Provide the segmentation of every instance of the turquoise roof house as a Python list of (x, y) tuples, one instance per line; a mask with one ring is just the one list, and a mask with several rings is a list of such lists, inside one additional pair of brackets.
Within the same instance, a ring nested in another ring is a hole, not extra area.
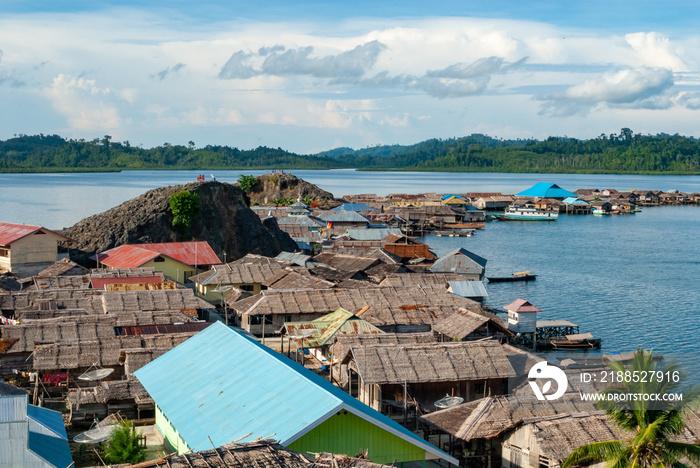
[(559, 199), (561, 200), (568, 197), (577, 197), (577, 195), (562, 188), (555, 184), (541, 182), (520, 193), (516, 194), (516, 196), (528, 197), (549, 198)]
[(458, 461), (378, 412), (370, 408), (302, 366), (221, 323), (216, 323), (140, 369), (135, 374), (156, 403), (156, 425), (178, 454), (209, 449), (240, 439), (244, 442), (260, 437), (272, 437), (290, 449), (300, 452), (330, 452), (353, 456), (366, 449), (370, 461), (386, 463), (441, 459), (456, 465)]

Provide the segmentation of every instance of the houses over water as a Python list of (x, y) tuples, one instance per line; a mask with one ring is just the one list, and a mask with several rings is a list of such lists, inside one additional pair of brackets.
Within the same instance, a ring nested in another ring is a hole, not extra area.
[[(318, 211), (300, 200), (286, 207), (252, 207), (261, 219), (272, 217), (296, 242), (299, 250), (270, 257), (252, 254), (227, 262), (204, 241), (127, 244), (96, 254), (90, 268), (75, 263), (58, 249), (71, 240), (43, 227), (0, 222), (0, 377), (0, 453), (12, 453), (14, 466), (66, 466), (82, 449), (69, 441), (98, 421), (109, 421), (113, 414), (138, 422), (154, 466), (197, 466), (202, 460), (216, 460), (215, 466), (312, 466), (408, 466), (559, 466), (568, 453), (581, 445), (628, 436), (578, 393), (603, 390), (601, 383), (576, 380), (582, 369), (605, 370), (608, 357), (558, 363), (567, 378), (567, 388), (560, 399), (540, 401), (527, 381), (530, 370), (548, 357), (533, 350), (541, 340), (582, 338), (574, 323), (537, 321), (537, 307), (521, 297), (501, 311), (483, 305), (488, 259), (462, 247), (439, 258), (415, 234), (433, 230), (482, 230), (491, 211), (517, 206), (569, 214), (603, 211), (631, 212), (633, 206), (698, 203), (698, 194), (580, 190), (569, 192), (551, 184), (538, 185), (520, 194), (433, 194), (348, 197), (336, 210)], [(689, 422), (678, 440), (692, 441), (700, 438), (699, 418)], [(36, 444), (38, 433), (51, 445)]]

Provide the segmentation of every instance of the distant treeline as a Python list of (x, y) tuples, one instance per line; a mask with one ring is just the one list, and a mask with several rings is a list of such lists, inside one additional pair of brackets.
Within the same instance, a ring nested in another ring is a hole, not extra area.
[(692, 137), (665, 134), (649, 135), (634, 134), (630, 129), (623, 128), (619, 134), (602, 135), (593, 139), (583, 140), (566, 137), (551, 137), (545, 140), (501, 140), (478, 134), (461, 138), (428, 140), (411, 146), (378, 146), (357, 150), (341, 148), (313, 155), (299, 155), (277, 148), (259, 147), (253, 150), (240, 150), (234, 147), (209, 145), (197, 149), (192, 141), (188, 146), (166, 144), (148, 149), (132, 146), (127, 142), (114, 142), (108, 134), (103, 139), (85, 140), (67, 140), (56, 135), (19, 136), (0, 142), (0, 172), (79, 170), (164, 169), (309, 169), (356, 168), (372, 170), (395, 170), (574, 173), (700, 174), (700, 140)]

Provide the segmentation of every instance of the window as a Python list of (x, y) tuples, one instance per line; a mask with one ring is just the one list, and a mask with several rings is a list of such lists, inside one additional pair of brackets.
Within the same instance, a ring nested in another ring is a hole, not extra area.
[(4, 248), (0, 248), (0, 257), (9, 257), (10, 251), (9, 249)]
[(255, 286), (251, 284), (242, 284), (238, 287), (243, 291), (250, 292), (254, 292), (255, 288)]
[(153, 261), (155, 263), (160, 263), (165, 262), (165, 260), (164, 258), (159, 256), (160, 257), (156, 257)]

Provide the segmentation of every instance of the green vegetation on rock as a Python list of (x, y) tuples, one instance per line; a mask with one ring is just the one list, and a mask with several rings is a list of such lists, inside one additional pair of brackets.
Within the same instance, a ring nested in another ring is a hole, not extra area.
[(192, 218), (198, 214), (201, 209), (201, 204), (198, 195), (185, 190), (183, 190), (172, 195), (169, 199), (169, 204), (173, 217), (173, 228), (179, 228), (185, 231), (189, 230)]

